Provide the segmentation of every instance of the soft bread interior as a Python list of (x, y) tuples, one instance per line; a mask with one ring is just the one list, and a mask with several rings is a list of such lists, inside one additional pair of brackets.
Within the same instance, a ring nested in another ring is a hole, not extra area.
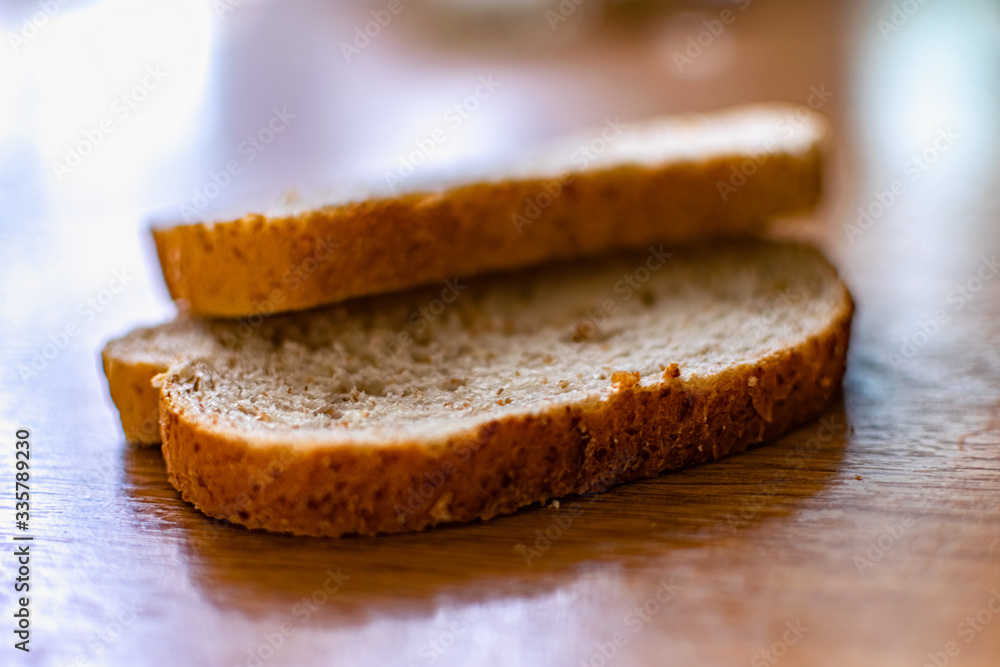
[[(368, 299), (263, 321), (204, 325), (190, 359), (157, 378), (173, 404), (210, 428), (306, 446), (318, 441), (361, 445), (390, 444), (398, 440), (440, 442), (448, 436), (503, 417), (543, 412), (562, 404), (598, 404), (623, 387), (661, 383), (665, 373), (686, 378), (707, 378), (729, 367), (758, 364), (772, 354), (799, 344), (829, 328), (832, 314), (848, 307), (850, 298), (830, 265), (814, 250), (785, 244), (745, 243), (667, 253), (660, 247), (640, 253), (469, 280), (452, 280), (432, 288)], [(167, 357), (174, 353), (174, 340), (169, 335), (149, 338)]]

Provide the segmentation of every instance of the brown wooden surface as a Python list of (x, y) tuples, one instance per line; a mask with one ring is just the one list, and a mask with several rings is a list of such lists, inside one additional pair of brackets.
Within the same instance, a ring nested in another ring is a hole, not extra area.
[[(995, 3), (928, 3), (884, 36), (878, 21), (892, 21), (892, 3), (752, 2), (684, 73), (670, 57), (727, 5), (708, 6), (700, 17), (658, 17), (636, 32), (620, 25), (572, 37), (535, 16), (530, 44), (511, 49), (489, 35), (448, 39), (432, 31), (427, 5), (409, 5), (351, 64), (338, 49), (367, 10), (247, 1), (219, 19), (207, 3), (149, 3), (151, 15), (131, 14), (121, 3), (93, 2), (65, 8), (18, 52), (5, 42), (0, 61), (0, 318), (3, 580), (0, 584), (0, 665), (252, 665), (269, 639), (281, 645), (262, 664), (465, 665), (998, 665), (1000, 602), (1000, 278), (982, 263), (999, 254), (1000, 22)], [(264, 126), (276, 106), (297, 116), (216, 199), (236, 205), (258, 192), (367, 174), (377, 177), (490, 72), (504, 84), (447, 142), (456, 155), (502, 157), (566, 130), (676, 110), (705, 109), (748, 100), (781, 99), (807, 103), (813, 88), (834, 93), (819, 105), (837, 128), (827, 201), (807, 227), (841, 269), (859, 303), (844, 394), (824, 419), (767, 446), (710, 465), (481, 524), (380, 539), (306, 540), (216, 527), (171, 490), (159, 452), (125, 446), (97, 364), (97, 349), (107, 337), (172, 315), (144, 231), (149, 208), (171, 212), (237, 153), (242, 138)], [(13, 459), (16, 428), (32, 431), (31, 654), (13, 650)], [(59, 182), (51, 165), (158, 62), (169, 74), (78, 168)], [(898, 178), (900, 195), (859, 235), (848, 229)], [(78, 328), (35, 376), (20, 373), (68, 324)], [(128, 285), (90, 318), (86, 305), (124, 269)], [(4, 29), (18, 30), (37, 3), (18, 2), (2, 9)], [(954, 132), (925, 171), (908, 160), (932, 147), (941, 130)], [(646, 618), (628, 615), (655, 597), (663, 582), (674, 587)], [(539, 531), (555, 536), (528, 562), (521, 544), (536, 547)], [(604, 660), (618, 631), (621, 647)]]

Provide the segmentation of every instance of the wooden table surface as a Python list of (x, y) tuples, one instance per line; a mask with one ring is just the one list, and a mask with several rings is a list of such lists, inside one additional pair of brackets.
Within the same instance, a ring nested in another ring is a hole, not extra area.
[[(326, 3), (107, 1), (40, 8), (38, 2), (7, 2), (0, 11), (5, 40), (0, 49), (0, 385), (1, 665), (10, 665), (822, 665), (1000, 665), (1000, 122), (1000, 9), (991, 2), (718, 2), (632, 23), (602, 18), (586, 3), (551, 30), (543, 12), (476, 23), (444, 22), (442, 3), (409, 4), (348, 60), (342, 46), (382, 3), (334, 9)], [(145, 230), (151, 209), (176, 215), (202, 198), (237, 207), (260, 193), (382, 175), (439, 125), (448, 133), (433, 157), (447, 165), (507, 158), (561, 132), (654, 114), (769, 99), (807, 103), (830, 117), (836, 130), (826, 202), (797, 232), (821, 244), (854, 291), (858, 305), (843, 396), (820, 420), (766, 446), (716, 463), (483, 523), (375, 539), (304, 539), (216, 527), (169, 487), (160, 451), (126, 446), (96, 358), (103, 340), (172, 315)], [(15, 650), (15, 535), (30, 535), (30, 653)], [(30, 430), (30, 530), (13, 528), (16, 430)], [(474, 92), (482, 75), (500, 83), (461, 123), (446, 123), (444, 113)], [(215, 190), (212, 178), (234, 160), (241, 171)], [(277, 112), (288, 119), (271, 137), (259, 134)], [(250, 134), (262, 139), (251, 160), (245, 142)]]

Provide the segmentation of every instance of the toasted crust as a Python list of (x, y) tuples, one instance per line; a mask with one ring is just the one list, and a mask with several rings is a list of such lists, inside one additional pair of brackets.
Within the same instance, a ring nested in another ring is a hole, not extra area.
[(127, 441), (140, 445), (152, 445), (160, 443), (158, 412), (159, 408), (159, 390), (152, 386), (152, 378), (166, 370), (168, 364), (156, 364), (119, 358), (110, 344), (102, 352), (103, 369), (107, 378), (111, 397), (119, 411), (122, 426)]
[[(775, 105), (763, 111), (775, 134), (759, 151), (706, 149), (701, 156), (672, 157), (658, 163), (624, 157), (616, 162), (533, 178), (476, 183), (433, 193), (411, 194), (327, 207), (288, 217), (267, 217), (257, 214), (214, 224), (189, 224), (153, 230), (161, 267), (172, 298), (185, 302), (192, 315), (231, 317), (304, 309), (357, 296), (387, 292), (454, 277), (528, 266), (559, 259), (597, 255), (610, 250), (643, 247), (650, 243), (679, 244), (757, 233), (764, 220), (813, 208), (820, 195), (825, 125), (817, 115), (798, 143), (786, 144), (777, 129), (792, 107)], [(762, 114), (761, 107), (723, 112), (710, 122), (722, 125), (749, 113)]]
[(853, 304), (845, 287), (841, 307), (831, 314), (828, 327), (800, 344), (760, 359), (758, 364), (730, 367), (715, 375), (683, 381), (668, 368), (661, 383), (647, 387), (623, 385), (609, 401), (565, 406), (538, 414), (499, 419), (437, 444), (396, 442), (377, 447), (261, 445), (196, 417), (162, 393), (160, 413), (163, 451), (170, 480), (183, 496), (208, 515), (252, 528), (312, 536), (370, 535), (418, 530), (440, 523), (490, 518), (550, 498), (592, 491), (728, 455), (777, 436), (817, 416), (839, 390), (844, 372)]

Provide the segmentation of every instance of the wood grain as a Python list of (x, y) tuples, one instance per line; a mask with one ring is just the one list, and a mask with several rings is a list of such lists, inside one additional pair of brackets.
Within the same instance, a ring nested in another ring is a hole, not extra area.
[[(0, 595), (3, 665), (735, 665), (1000, 665), (1000, 280), (992, 259), (999, 253), (1000, 35), (994, 6), (928, 3), (887, 34), (878, 25), (892, 17), (892, 3), (776, 2), (747, 5), (685, 73), (671, 56), (722, 10), (707, 4), (698, 18), (651, 19), (637, 32), (597, 31), (583, 41), (518, 48), (420, 37), (424, 10), (408, 9), (350, 64), (337, 46), (367, 12), (303, 3), (247, 3), (212, 23), (204, 71), (179, 58), (173, 75), (70, 176), (57, 181), (50, 163), (99, 116), (100, 105), (136, 82), (126, 65), (103, 72), (57, 24), (31, 41), (9, 84), (26, 106), (0, 134), (0, 271), (0, 421), (3, 541), (12, 544), (14, 431), (26, 427), (32, 433), (32, 635), (29, 655), (11, 647), (14, 559), (5, 544)], [(820, 243), (851, 285), (858, 306), (843, 397), (819, 420), (775, 442), (718, 462), (483, 523), (386, 538), (326, 540), (271, 535), (215, 524), (181, 500), (167, 482), (160, 452), (125, 446), (99, 371), (96, 351), (106, 338), (172, 314), (144, 231), (147, 209), (189, 199), (267, 118), (272, 107), (286, 105), (299, 117), (219, 194), (217, 203), (239, 203), (259, 191), (380, 170), (435, 125), (485, 72), (494, 72), (506, 86), (448, 140), (456, 148), (494, 159), (569, 129), (677, 110), (706, 109), (749, 100), (781, 99), (816, 105), (837, 128), (826, 202), (819, 213), (788, 233)], [(110, 91), (96, 107), (51, 62)], [(135, 57), (169, 58), (153, 38)], [(15, 23), (35, 5), (15, 4)], [(116, 270), (125, 288), (110, 293)]]

